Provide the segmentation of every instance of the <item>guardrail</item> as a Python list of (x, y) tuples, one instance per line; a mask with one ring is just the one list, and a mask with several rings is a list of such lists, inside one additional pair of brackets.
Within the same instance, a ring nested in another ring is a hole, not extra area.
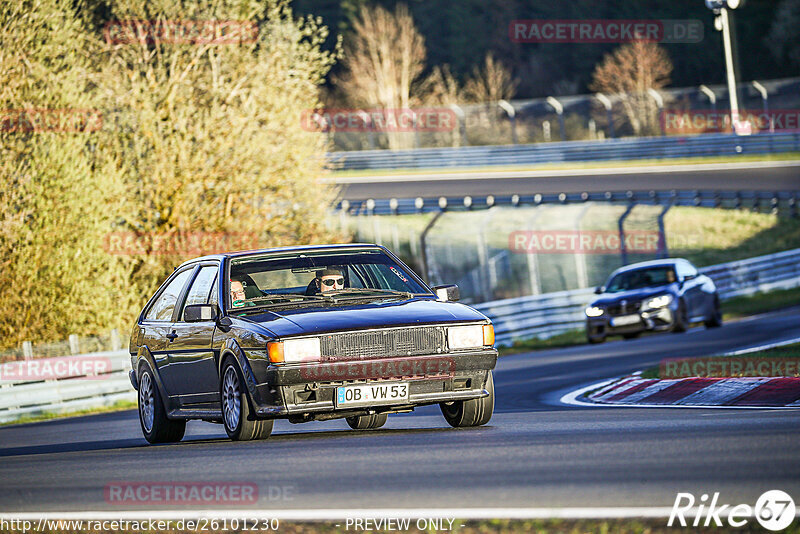
[(122, 350), (63, 357), (13, 361), (0, 364), (0, 423), (14, 421), (27, 416), (35, 416), (47, 413), (66, 413), (112, 405), (120, 401), (136, 401), (136, 395), (129, 380), (130, 356), (127, 351)]
[(685, 158), (702, 156), (711, 157), (773, 153), (800, 152), (800, 132), (781, 132), (777, 133), (761, 133), (749, 136), (738, 136), (731, 134), (707, 134), (684, 137), (661, 137), (614, 139), (599, 141), (578, 141), (536, 144), (402, 150), (374, 150), (328, 153), (327, 158), (337, 169), (346, 170), (385, 169), (420, 169), (550, 164), (554, 163), (621, 160)]
[[(490, 317), (494, 323), (497, 343), (502, 346), (506, 346), (517, 340), (535, 337), (546, 337), (570, 330), (583, 328), (585, 320), (584, 309), (594, 297), (593, 290), (589, 288), (484, 303), (473, 306)], [(699, 270), (713, 279), (719, 290), (721, 301), (734, 297), (777, 289), (786, 289), (800, 286), (800, 248), (789, 251), (706, 267)]]
[[(74, 356), (9, 362), (0, 365), (0, 422), (15, 421), (22, 417), (50, 413), (62, 413), (110, 405), (122, 400), (135, 402), (136, 396), (128, 377), (130, 357), (126, 350)], [(483, 303), (475, 307), (493, 319), (495, 325), (496, 339), (499, 345), (507, 345), (515, 340), (541, 336), (548, 336), (583, 327), (585, 318), (583, 312), (585, 306), (592, 300), (593, 290), (589, 288)], [(700, 271), (711, 277), (717, 285), (722, 299), (776, 289), (800, 286), (800, 248), (775, 254), (706, 267)], [(88, 362), (95, 362), (87, 366), (76, 362)]]

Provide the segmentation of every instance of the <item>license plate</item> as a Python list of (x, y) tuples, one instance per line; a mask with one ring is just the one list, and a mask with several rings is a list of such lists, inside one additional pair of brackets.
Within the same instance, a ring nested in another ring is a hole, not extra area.
[(408, 383), (379, 383), (377, 384), (342, 386), (336, 388), (336, 406), (377, 405), (382, 404), (387, 402), (392, 403), (396, 401), (408, 401), (409, 391)]
[(635, 324), (640, 323), (641, 319), (639, 315), (629, 315), (611, 318), (611, 326), (617, 327), (618, 326), (623, 326)]

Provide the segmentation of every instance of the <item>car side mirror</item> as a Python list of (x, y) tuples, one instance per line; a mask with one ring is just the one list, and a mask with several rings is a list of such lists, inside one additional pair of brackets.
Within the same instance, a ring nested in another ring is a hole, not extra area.
[(213, 321), (217, 319), (218, 314), (218, 310), (215, 305), (203, 304), (197, 304), (193, 305), (187, 305), (184, 309), (184, 322), (192, 322)]
[(432, 288), (437, 297), (438, 300), (445, 302), (456, 302), (460, 300), (460, 291), (457, 285), (444, 285), (440, 286), (436, 286)]
[(604, 293), (605, 288), (601, 286), (599, 287), (598, 287), (594, 290), (594, 294), (600, 295), (600, 294)]

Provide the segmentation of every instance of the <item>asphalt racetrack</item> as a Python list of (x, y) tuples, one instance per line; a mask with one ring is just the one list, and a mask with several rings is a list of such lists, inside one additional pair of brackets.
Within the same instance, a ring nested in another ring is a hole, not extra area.
[[(270, 439), (258, 442), (229, 442), (221, 426), (199, 422), (189, 422), (186, 439), (180, 444), (148, 446), (142, 436), (135, 410), (0, 428), (0, 512), (148, 510), (164, 508), (156, 503), (110, 503), (103, 492), (110, 483), (223, 482), (258, 485), (257, 509), (492, 508), (673, 506), (677, 492), (720, 493), (720, 502), (753, 504), (763, 491), (778, 488), (795, 495), (800, 494), (800, 410), (583, 407), (560, 404), (559, 399), (568, 391), (657, 363), (662, 357), (697, 356), (800, 337), (800, 308), (730, 323), (719, 329), (693, 328), (688, 334), (651, 336), (633, 340), (502, 357), (495, 372), (497, 402), (494, 417), (486, 427), (456, 430), (447, 426), (437, 407), (426, 407), (411, 414), (390, 416), (385, 428), (372, 431), (351, 431), (343, 420), (295, 425), (279, 420)], [(212, 508), (243, 507), (221, 503)]]
[(334, 181), (342, 187), (341, 199), (353, 200), (447, 196), (513, 195), (593, 192), (695, 190), (724, 191), (795, 191), (800, 189), (800, 161), (721, 164), (640, 166), (578, 170), (545, 170), (458, 172), (446, 169), (434, 172), (402, 175), (337, 177)]

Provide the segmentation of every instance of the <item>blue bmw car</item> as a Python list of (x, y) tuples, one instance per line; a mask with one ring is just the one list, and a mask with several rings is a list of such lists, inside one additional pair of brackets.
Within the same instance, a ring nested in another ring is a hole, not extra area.
[(602, 343), (608, 336), (620, 335), (627, 339), (634, 338), (648, 331), (660, 331), (685, 332), (692, 323), (703, 322), (706, 327), (719, 327), (722, 323), (719, 295), (713, 281), (709, 277), (702, 274), (687, 260), (681, 258), (649, 261), (628, 265), (613, 272), (605, 285), (596, 289), (595, 293), (600, 296), (585, 309), (587, 339), (592, 343)]

